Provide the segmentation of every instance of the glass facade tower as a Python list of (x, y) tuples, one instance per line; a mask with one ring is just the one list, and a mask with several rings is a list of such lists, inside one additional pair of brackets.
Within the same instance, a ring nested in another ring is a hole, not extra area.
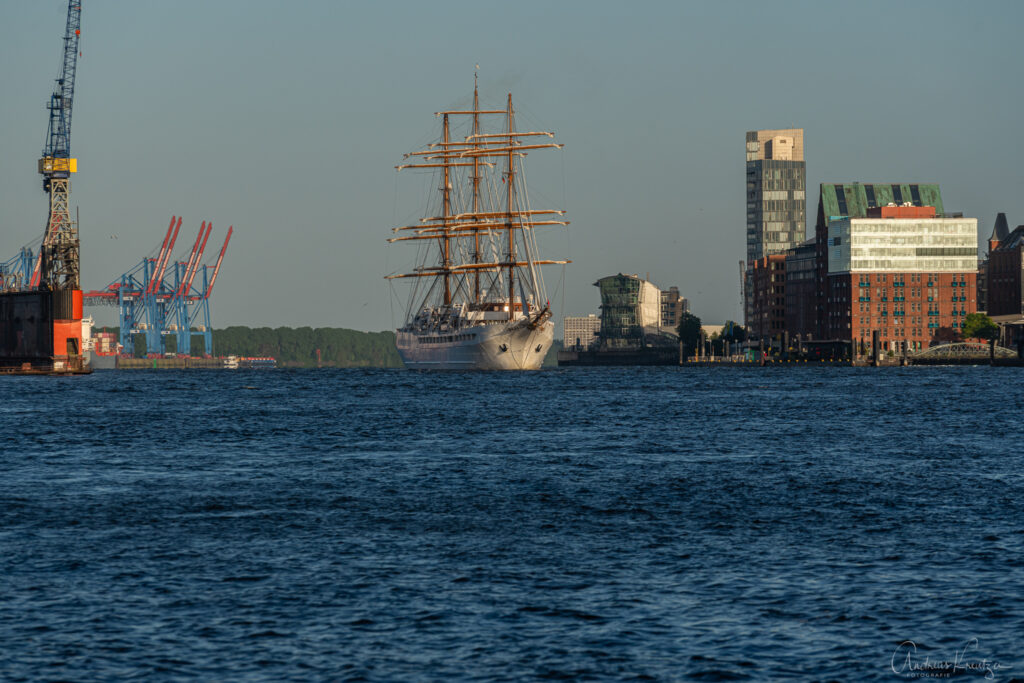
[(746, 133), (746, 193), (747, 205), (746, 258), (748, 262), (770, 255), (782, 253), (806, 240), (806, 169), (803, 154), (803, 129), (798, 129), (750, 131)]
[(744, 278), (744, 320), (748, 327), (754, 318), (754, 282), (752, 272), (754, 262), (782, 253), (804, 242), (806, 233), (806, 172), (804, 153), (803, 129), (752, 130), (746, 133), (746, 270)]
[(641, 279), (636, 275), (620, 274), (599, 279), (595, 284), (600, 289), (601, 299), (600, 344), (602, 350), (619, 349), (636, 349), (648, 346), (650, 341), (658, 336), (660, 329), (661, 291), (649, 282)]

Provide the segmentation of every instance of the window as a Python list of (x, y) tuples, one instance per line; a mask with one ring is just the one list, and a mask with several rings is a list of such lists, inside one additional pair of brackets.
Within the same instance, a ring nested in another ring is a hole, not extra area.
[(892, 190), (894, 201), (897, 205), (902, 205), (903, 201), (901, 186), (897, 184), (892, 184)]
[(847, 205), (843, 185), (835, 185), (835, 190), (839, 213), (844, 216), (848, 215)]
[(876, 208), (876, 202), (873, 185), (864, 185), (864, 187), (867, 200), (867, 204), (868, 208)]
[(911, 191), (912, 203), (916, 206), (922, 206), (922, 204), (918, 185), (914, 184), (909, 186)]

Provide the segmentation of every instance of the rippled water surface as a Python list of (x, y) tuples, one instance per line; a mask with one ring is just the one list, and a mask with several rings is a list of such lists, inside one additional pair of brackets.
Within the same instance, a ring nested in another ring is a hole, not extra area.
[(0, 680), (505, 680), (535, 678), (602, 680), (897, 680), (929, 663), (960, 659), (962, 674), (984, 658), (996, 681), (1024, 676), (1024, 369), (983, 368), (577, 369), (521, 374), (423, 374), (405, 371), (99, 372), (84, 378), (0, 378)]

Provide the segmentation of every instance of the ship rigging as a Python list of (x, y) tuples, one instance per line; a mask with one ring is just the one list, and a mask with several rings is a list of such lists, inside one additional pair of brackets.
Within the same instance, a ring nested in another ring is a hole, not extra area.
[[(427, 169), (439, 184), (435, 208), (415, 224), (395, 227), (388, 243), (412, 242), (420, 246), (415, 267), (408, 272), (387, 275), (388, 280), (413, 278), (405, 325), (399, 331), (397, 345), (407, 365), (414, 367), (468, 367), (528, 369), (538, 367), (551, 343), (553, 326), (541, 266), (569, 264), (569, 259), (538, 259), (536, 229), (569, 225), (561, 209), (531, 209), (523, 161), (530, 151), (562, 148), (550, 131), (517, 131), (511, 93), (502, 109), (482, 109), (475, 82), (472, 109), (436, 112), (442, 123), (440, 140), (406, 156), (396, 170)], [(502, 124), (500, 132), (484, 132), (482, 120), (498, 117)], [(469, 123), (461, 137), (452, 132), (462, 122)]]

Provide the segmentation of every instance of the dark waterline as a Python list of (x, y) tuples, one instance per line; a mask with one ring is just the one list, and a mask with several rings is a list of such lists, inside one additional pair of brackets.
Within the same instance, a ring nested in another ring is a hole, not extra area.
[(906, 668), (907, 639), (918, 647), (912, 662), (950, 661), (974, 638), (961, 662), (996, 661), (995, 681), (1024, 676), (1024, 457), (1024, 370), (1007, 368), (803, 368), (581, 369), (518, 373), (417, 373), (404, 371), (102, 372), (74, 379), (0, 377), (0, 422), (5, 436), (0, 461), (0, 673), (1, 680), (508, 680), (543, 677), (594, 680), (896, 680), (891, 664)]

